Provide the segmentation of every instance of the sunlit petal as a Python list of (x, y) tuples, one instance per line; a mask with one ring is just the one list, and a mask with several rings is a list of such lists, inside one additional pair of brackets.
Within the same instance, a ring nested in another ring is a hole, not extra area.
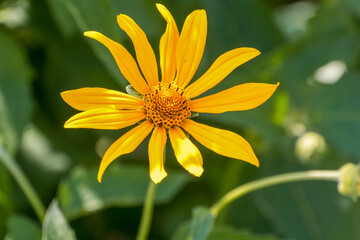
[(181, 32), (176, 51), (176, 57), (177, 71), (176, 82), (179, 86), (184, 88), (190, 81), (194, 75), (198, 67), (202, 57), (204, 50), (206, 41), (207, 31), (207, 21), (206, 12), (203, 10), (196, 10), (189, 15), (186, 19), (183, 28)]
[(124, 76), (129, 82), (139, 93), (144, 94), (149, 90), (149, 88), (141, 74), (135, 61), (131, 55), (123, 46), (118, 43), (113, 41), (102, 34), (94, 31), (89, 31), (84, 33), (85, 36), (92, 38), (98, 41), (107, 47), (113, 56), (121, 72)]
[(176, 63), (175, 59), (176, 49), (179, 37), (179, 33), (175, 22), (170, 12), (161, 4), (156, 4), (159, 11), (167, 23), (166, 31), (161, 38), (160, 43), (160, 63), (162, 74), (162, 82), (168, 82), (173, 81), (175, 76), (176, 70)]
[(182, 127), (200, 143), (211, 150), (221, 155), (233, 158), (242, 160), (250, 163), (256, 166), (259, 166), (259, 162), (250, 145), (247, 141), (240, 136), (230, 131), (220, 129), (201, 124), (186, 118)]
[(153, 124), (148, 121), (146, 121), (131, 130), (126, 133), (115, 142), (109, 148), (104, 155), (101, 162), (98, 174), (98, 180), (100, 183), (104, 172), (109, 165), (113, 161), (120, 156), (125, 154), (130, 153), (135, 150), (138, 146), (149, 134), (153, 128)]
[(156, 126), (154, 130), (150, 139), (148, 148), (149, 158), (150, 177), (154, 183), (158, 183), (162, 181), (162, 179), (166, 177), (168, 175), (167, 174), (164, 168), (163, 162), (164, 148), (166, 144), (167, 139), (166, 132), (165, 128), (161, 126)]
[(137, 110), (119, 110), (107, 108), (101, 109), (94, 109), (82, 112), (77, 114), (72, 117), (65, 123), (64, 128), (82, 128), (105, 129), (120, 129), (134, 124), (140, 121), (145, 118), (145, 111), (141, 109)]
[(203, 160), (200, 152), (196, 146), (188, 139), (182, 130), (178, 127), (172, 127), (168, 131), (172, 147), (173, 147), (174, 151), (176, 157), (178, 162), (188, 171), (192, 174), (198, 177), (202, 175), (203, 169)]
[(209, 96), (197, 99), (191, 101), (191, 111), (197, 112), (216, 113), (221, 113), (229, 111), (239, 111), (252, 109), (260, 105), (270, 98), (278, 86), (280, 84), (250, 83), (245, 83), (220, 92)]
[(126, 109), (137, 109), (143, 107), (143, 100), (139, 99), (118, 91), (101, 88), (94, 88), (81, 88), (79, 89), (66, 91), (61, 93), (61, 96), (65, 102), (75, 109), (82, 111), (84, 111), (99, 108)]
[(154, 52), (145, 34), (141, 28), (129, 17), (125, 15), (121, 14), (117, 16), (118, 23), (121, 29), (125, 31), (131, 39), (134, 45), (135, 50), (137, 59), (142, 72), (150, 87), (158, 83), (158, 69)]
[(227, 52), (222, 55), (218, 58), (216, 60), (205, 74), (196, 81), (186, 88), (186, 96), (190, 98), (196, 97), (215, 86), (220, 82), (237, 67), (255, 57), (261, 53), (253, 48), (239, 48)]

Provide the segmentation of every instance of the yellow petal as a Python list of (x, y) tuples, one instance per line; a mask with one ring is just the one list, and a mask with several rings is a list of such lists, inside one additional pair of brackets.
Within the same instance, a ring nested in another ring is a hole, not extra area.
[(143, 109), (135, 110), (119, 110), (107, 108), (102, 108), (104, 109), (98, 108), (100, 109), (94, 109), (85, 111), (77, 114), (72, 117), (65, 123), (64, 128), (82, 128), (105, 129), (120, 129), (134, 124), (140, 121), (145, 118), (145, 113)]
[(81, 88), (79, 89), (66, 91), (61, 93), (63, 100), (72, 107), (78, 110), (83, 111), (99, 108), (126, 109), (137, 109), (143, 107), (143, 101), (139, 99), (124, 93), (118, 91), (101, 88)]
[(203, 160), (200, 152), (196, 146), (188, 139), (182, 130), (178, 127), (173, 127), (168, 130), (172, 148), (173, 146), (174, 152), (178, 162), (188, 171), (192, 174), (198, 177), (202, 174), (203, 170), (202, 166), (203, 164)]
[(111, 162), (112, 162), (121, 155), (125, 154), (130, 153), (136, 149), (139, 145), (149, 134), (153, 128), (153, 123), (149, 122), (150, 121), (145, 121), (131, 130), (126, 133), (113, 143), (103, 156), (99, 169), (98, 176), (98, 180), (100, 183), (104, 172)]
[(166, 177), (168, 175), (167, 174), (164, 168), (163, 161), (164, 148), (166, 144), (167, 139), (166, 132), (165, 128), (161, 126), (156, 126), (154, 130), (150, 139), (148, 148), (149, 158), (150, 177), (154, 183), (158, 183), (162, 181), (162, 179)]
[(196, 10), (189, 15), (186, 19), (179, 39), (176, 51), (177, 77), (175, 81), (178, 86), (185, 88), (190, 81), (194, 75), (197, 69), (202, 57), (205, 45), (207, 32), (207, 21), (206, 14), (205, 10)]
[(102, 34), (94, 31), (89, 31), (84, 33), (85, 36), (92, 38), (98, 41), (107, 47), (113, 56), (121, 72), (124, 76), (134, 88), (135, 90), (144, 95), (145, 93), (149, 91), (149, 88), (141, 74), (135, 61), (131, 55), (123, 46), (118, 43), (113, 41)]
[(121, 29), (125, 31), (131, 39), (134, 45), (135, 50), (137, 59), (142, 72), (150, 87), (158, 83), (158, 71), (155, 54), (145, 34), (141, 28), (129, 17), (125, 15), (121, 14), (117, 16), (118, 23)]
[(250, 145), (247, 141), (240, 136), (230, 131), (220, 129), (212, 127), (202, 124), (196, 122), (189, 119), (185, 119), (182, 127), (200, 143), (211, 150), (221, 155), (233, 158), (242, 160), (250, 163), (256, 166), (259, 166), (259, 162)]
[(222, 55), (218, 58), (216, 60), (205, 74), (196, 81), (189, 86), (186, 90), (186, 95), (188, 98), (192, 98), (196, 97), (215, 86), (236, 68), (242, 64), (246, 62), (260, 54), (260, 52), (253, 48), (239, 48), (227, 52)]
[(173, 81), (175, 76), (176, 70), (176, 63), (175, 59), (176, 49), (179, 37), (179, 33), (175, 22), (170, 12), (161, 4), (156, 4), (159, 11), (166, 21), (167, 23), (166, 31), (161, 38), (160, 43), (160, 63), (162, 74), (162, 82), (169, 82)]
[(231, 88), (218, 93), (191, 101), (191, 111), (197, 112), (216, 113), (222, 113), (228, 111), (239, 111), (252, 109), (260, 105), (270, 98), (276, 89), (279, 84), (251, 83), (246, 83)]

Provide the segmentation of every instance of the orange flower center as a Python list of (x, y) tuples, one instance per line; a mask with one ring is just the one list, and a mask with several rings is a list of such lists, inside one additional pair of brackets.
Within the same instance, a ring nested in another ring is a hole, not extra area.
[(184, 90), (176, 85), (173, 81), (172, 83), (160, 83), (152, 87), (150, 91), (145, 94), (143, 99), (144, 101), (144, 107), (146, 114), (146, 119), (150, 120), (156, 125), (162, 125), (168, 129), (174, 126), (180, 126), (183, 122), (184, 119), (189, 118), (191, 114), (190, 107), (190, 99), (187, 99), (183, 94)]

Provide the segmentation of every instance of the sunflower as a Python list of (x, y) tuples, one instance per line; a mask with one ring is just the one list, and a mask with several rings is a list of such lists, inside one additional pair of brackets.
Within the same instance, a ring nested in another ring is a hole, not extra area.
[(229, 111), (240, 111), (254, 108), (262, 104), (274, 93), (279, 84), (251, 83), (241, 84), (218, 93), (203, 97), (196, 98), (216, 85), (237, 67), (260, 54), (256, 49), (243, 47), (229, 51), (218, 57), (208, 70), (198, 79), (189, 85), (201, 60), (205, 45), (207, 33), (207, 19), (205, 10), (194, 10), (186, 19), (180, 34), (173, 18), (169, 11), (161, 4), (155, 5), (167, 23), (166, 31), (161, 38), (159, 47), (161, 76), (161, 82), (158, 75), (158, 68), (154, 52), (145, 34), (139, 26), (128, 16), (121, 14), (117, 16), (117, 21), (121, 29), (125, 31), (133, 43), (136, 55), (137, 63), (128, 51), (121, 45), (98, 32), (92, 31), (85, 32), (84, 35), (94, 39), (106, 46), (113, 56), (121, 72), (131, 85), (127, 88), (128, 92), (138, 93), (129, 95), (118, 91), (101, 88), (84, 88), (62, 92), (61, 95), (65, 102), (81, 112), (73, 116), (65, 123), (64, 128), (120, 129), (139, 123), (111, 145), (102, 158), (98, 174), (98, 179), (100, 183), (105, 170), (115, 159), (124, 154), (134, 151), (143, 140), (152, 132), (148, 147), (150, 177), (154, 183), (159, 183), (167, 174), (164, 168), (163, 157), (164, 148), (169, 136), (177, 161), (189, 172), (195, 176), (200, 176), (203, 172), (203, 159), (198, 149), (187, 136), (184, 131), (188, 133), (201, 144), (220, 155), (245, 161), (259, 167), (259, 162), (249, 143), (240, 136), (233, 132), (212, 127), (191, 120), (192, 113), (221, 113)]

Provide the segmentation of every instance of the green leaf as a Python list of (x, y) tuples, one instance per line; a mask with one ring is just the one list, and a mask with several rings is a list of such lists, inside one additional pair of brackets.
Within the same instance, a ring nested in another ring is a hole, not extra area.
[(67, 221), (58, 205), (57, 201), (55, 199), (50, 205), (46, 213), (42, 229), (42, 240), (74, 240), (76, 239), (75, 235), (73, 231), (70, 227)]
[[(101, 183), (97, 183), (97, 168), (87, 168), (80, 166), (74, 169), (71, 173), (69, 177), (60, 183), (58, 194), (59, 201), (66, 216), (71, 219), (81, 216), (93, 213), (95, 211), (114, 206), (120, 207), (139, 206), (143, 204), (149, 179), (149, 174), (148, 169), (140, 166), (136, 166), (120, 164), (111, 166), (106, 172)], [(155, 203), (166, 203), (177, 194), (189, 179), (185, 173), (170, 173), (159, 185), (156, 194)]]
[(197, 207), (193, 209), (192, 214), (192, 218), (190, 228), (190, 232), (189, 239), (194, 240), (202, 240), (207, 239), (207, 238), (211, 231), (213, 227), (215, 219), (213, 215), (211, 213), (208, 208), (202, 207)]
[[(97, 31), (102, 33), (117, 42), (120, 31), (117, 25), (116, 18), (116, 14), (112, 5), (109, 0), (90, 0), (86, 1), (78, 0), (69, 1), (55, 0), (47, 0), (51, 2), (50, 5), (54, 13), (58, 12), (57, 6), (66, 9), (75, 21), (76, 25), (81, 32), (77, 33), (82, 35), (86, 31)], [(117, 66), (115, 61), (109, 51), (100, 43), (92, 39), (87, 40), (94, 52), (103, 63), (105, 67), (118, 83), (123, 87), (127, 86), (127, 82), (121, 74)], [(58, 25), (62, 25), (66, 24), (63, 15), (55, 14)], [(63, 31), (70, 32), (73, 30), (67, 28)], [(94, 16), (94, 12), (96, 12), (96, 17)], [(62, 13), (66, 15), (68, 14)]]
[(54, 17), (56, 23), (59, 28), (65, 37), (69, 38), (71, 37), (78, 32), (78, 29), (72, 16), (67, 6), (70, 4), (66, 1), (52, 0), (47, 0), (48, 5), (53, 17)]
[[(23, 131), (25, 126), (29, 120), (32, 108), (32, 100), (30, 94), (30, 80), (32, 76), (32, 71), (25, 55), (25, 51), (20, 44), (6, 33), (0, 30), (0, 44), (1, 48), (0, 61), (0, 147), (4, 147), (9, 154), (15, 154)], [(12, 184), (7, 173), (6, 169), (0, 166), (0, 214), (1, 218), (0, 223), (0, 236), (4, 234), (5, 223), (12, 210), (14, 202), (11, 198)]]
[[(219, 226), (215, 226), (207, 238), (204, 239), (209, 240), (220, 240), (218, 239), (225, 240), (277, 240), (278, 238), (272, 235), (268, 234), (258, 234), (252, 233), (246, 230), (239, 229), (235, 229), (231, 227), (227, 226), (223, 226), (221, 225)], [(189, 240), (188, 234), (190, 230), (190, 223), (188, 222), (184, 222), (184, 223), (180, 225), (171, 239), (174, 240)]]
[(226, 240), (276, 240), (279, 239), (275, 237), (268, 234), (255, 234), (245, 230), (237, 230), (229, 227), (223, 226), (219, 226), (215, 228), (207, 239), (208, 240), (219, 240), (217, 239)]
[[(292, 43), (287, 45), (281, 50), (277, 51), (270, 64), (281, 66), (277, 74), (274, 78), (281, 82), (282, 87), (287, 88), (290, 92), (292, 100), (295, 104), (300, 104), (307, 101), (311, 103), (312, 99), (305, 99), (303, 94), (308, 91), (307, 87), (309, 86), (308, 81), (317, 69), (327, 63), (334, 60), (342, 61), (348, 65), (353, 65), (356, 61), (358, 54), (356, 50), (358, 48), (359, 36), (355, 27), (356, 23), (352, 21), (351, 16), (342, 8), (337, 4), (330, 4), (328, 6), (324, 4), (308, 24), (309, 26), (303, 37)], [(333, 16), (337, 16), (335, 19)]]
[[(71, 161), (68, 155), (54, 147), (54, 142), (46, 136), (44, 132), (40, 131), (40, 129), (31, 124), (29, 124), (23, 134), (20, 147), (19, 148), (18, 159), (21, 159), (21, 166), (25, 173), (28, 177), (30, 182), (36, 187), (37, 192), (41, 193), (41, 197), (47, 199), (52, 199), (54, 195), (54, 191), (57, 189), (59, 181), (63, 174), (68, 171), (71, 165)], [(47, 182), (43, 182), (45, 178)], [(33, 174), (35, 172), (38, 174)]]
[(275, 26), (271, 13), (270, 8), (265, 2), (260, 0), (244, 1), (223, 0), (223, 1), (210, 0), (204, 2), (209, 18), (209, 33), (215, 33), (209, 37), (207, 47), (210, 51), (219, 50), (223, 51), (218, 53), (213, 57), (216, 57), (224, 52), (237, 47), (254, 47), (258, 49), (262, 52), (265, 52), (273, 48), (282, 42), (282, 37), (279, 30)]
[(4, 32), (0, 31), (0, 41), (1, 49), (0, 60), (0, 144), (4, 144), (7, 149), (10, 153), (14, 153), (17, 147), (19, 139), (25, 125), (28, 122), (32, 107), (32, 103), (30, 95), (30, 89), (29, 87), (31, 75), (31, 70), (24, 53), (24, 49), (13, 39)]
[(11, 216), (8, 222), (8, 232), (5, 238), (5, 240), (25, 240), (23, 239), (40, 240), (41, 238), (41, 230), (40, 225), (33, 220), (27, 217), (20, 215), (14, 215), (12, 216)]
[(360, 85), (360, 73), (353, 71), (341, 79), (335, 84), (327, 86), (318, 86), (316, 89), (316, 96), (314, 96), (314, 100), (311, 111), (311, 121), (314, 129), (321, 133), (332, 147), (354, 156), (360, 157), (360, 150), (359, 146), (360, 140), (360, 97), (359, 93)]
[(257, 206), (271, 222), (276, 230), (286, 238), (303, 240), (310, 239), (325, 239), (329, 240), (348, 239), (360, 239), (360, 233), (358, 229), (358, 223), (360, 220), (360, 211), (359, 204), (354, 204), (351, 199), (340, 195), (337, 191), (335, 183), (329, 182), (305, 182), (303, 183), (295, 183), (264, 189), (258, 192), (254, 193)]

